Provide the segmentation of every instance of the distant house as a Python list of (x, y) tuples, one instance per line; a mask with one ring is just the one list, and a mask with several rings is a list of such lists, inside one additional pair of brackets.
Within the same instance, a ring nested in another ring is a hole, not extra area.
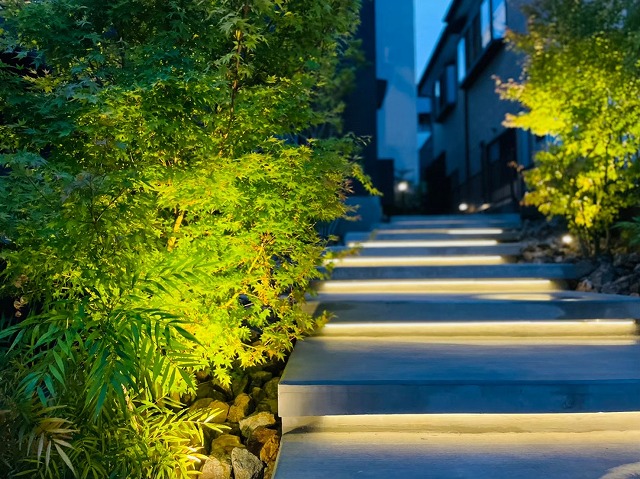
[(532, 154), (538, 147), (536, 138), (524, 131), (505, 128), (502, 124), (506, 113), (518, 112), (518, 105), (500, 100), (495, 91), (495, 76), (505, 79), (519, 77), (521, 72), (520, 59), (516, 53), (506, 48), (504, 38), (507, 29), (522, 31), (526, 28), (526, 19), (520, 8), (527, 0), (453, 0), (445, 18), (445, 27), (419, 83), (418, 90), (420, 96), (430, 98), (432, 107), (428, 117), (423, 116), (420, 121), (431, 133), (420, 152), (421, 179), (426, 185), (425, 210), (429, 213), (447, 213), (458, 209), (479, 210), (485, 209), (509, 211), (516, 210), (523, 193), (523, 185), (513, 165), (531, 166)]

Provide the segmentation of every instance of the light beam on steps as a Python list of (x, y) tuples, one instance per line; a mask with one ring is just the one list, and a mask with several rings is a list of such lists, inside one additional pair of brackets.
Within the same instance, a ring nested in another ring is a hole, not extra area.
[(397, 335), (420, 336), (424, 338), (478, 337), (482, 336), (510, 338), (515, 337), (544, 337), (551, 336), (594, 337), (611, 336), (621, 337), (637, 335), (639, 331), (637, 323), (633, 320), (594, 320), (517, 321), (452, 322), (405, 322), (399, 321), (377, 322), (328, 322), (318, 334), (325, 336), (382, 336)]
[(405, 229), (376, 229), (373, 234), (397, 235), (410, 234), (436, 234), (459, 235), (499, 235), (504, 233), (507, 231), (502, 228), (407, 228)]
[(378, 294), (382, 293), (405, 294), (414, 294), (476, 292), (488, 292), (501, 291), (507, 293), (540, 292), (561, 290), (560, 282), (544, 279), (533, 279), (511, 278), (510, 279), (456, 280), (334, 280), (318, 283), (316, 288), (319, 293), (342, 294)]
[(388, 432), (392, 431), (415, 432), (473, 434), (500, 433), (586, 433), (612, 431), (621, 432), (640, 432), (640, 411), (624, 412), (520, 414), (393, 414), (310, 416), (288, 417), (283, 424), (283, 434), (297, 430), (308, 432), (319, 430), (329, 432), (352, 431), (357, 430), (361, 432)]
[(369, 267), (392, 266), (418, 266), (441, 265), (459, 264), (472, 265), (479, 265), (502, 264), (507, 263), (505, 257), (494, 255), (470, 255), (466, 256), (414, 256), (380, 257), (371, 256), (363, 257), (352, 257), (329, 259), (325, 261), (325, 264), (332, 264), (338, 267)]
[(497, 240), (396, 240), (371, 240), (362, 242), (353, 241), (346, 244), (351, 248), (401, 248), (424, 247), (469, 247), (494, 246), (499, 244)]

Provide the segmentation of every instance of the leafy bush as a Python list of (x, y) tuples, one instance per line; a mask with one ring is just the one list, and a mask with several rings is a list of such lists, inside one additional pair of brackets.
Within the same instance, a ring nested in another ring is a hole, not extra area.
[(259, 364), (267, 358), (281, 358), (297, 339), (318, 323), (300, 309), (311, 280), (317, 277), (323, 244), (313, 225), (330, 221), (346, 213), (343, 201), (352, 176), (368, 183), (352, 159), (357, 149), (353, 137), (313, 138), (315, 130), (339, 130), (342, 105), (333, 93), (343, 90), (349, 74), (338, 74), (357, 24), (358, 0), (169, 1), (141, 0), (45, 0), (31, 3), (13, 0), (4, 2), (0, 49), (35, 58), (32, 71), (0, 63), (0, 141), (1, 161), (11, 172), (0, 180), (0, 235), (3, 239), (0, 294), (32, 308), (29, 317), (0, 332), (5, 351), (3, 393), (7, 412), (3, 420), (22, 448), (11, 472), (44, 477), (184, 477), (193, 472), (191, 443), (198, 444), (199, 422), (183, 415), (168, 400), (194, 388), (194, 371), (208, 368), (222, 385), (229, 384), (231, 367)]
[(525, 34), (511, 34), (510, 39), (515, 48), (526, 54), (523, 76), (520, 82), (512, 80), (498, 85), (503, 98), (520, 102), (526, 109), (523, 113), (507, 118), (507, 125), (528, 130), (537, 135), (553, 138), (547, 149), (538, 153), (534, 169), (524, 175), (530, 190), (525, 199), (547, 216), (560, 215), (567, 219), (570, 227), (593, 252), (597, 252), (602, 238), (607, 238), (620, 210), (637, 203), (640, 168), (638, 157), (640, 145), (640, 65), (637, 61), (640, 44), (637, 33), (640, 20), (640, 9), (635, 1), (594, 2), (567, 0), (536, 0), (529, 10), (529, 32)]

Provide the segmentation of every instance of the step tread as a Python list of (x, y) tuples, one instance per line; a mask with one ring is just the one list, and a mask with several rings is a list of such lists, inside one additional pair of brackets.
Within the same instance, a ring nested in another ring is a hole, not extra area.
[(579, 268), (572, 264), (564, 264), (560, 263), (554, 264), (545, 263), (539, 264), (523, 264), (451, 265), (388, 266), (344, 267), (338, 266), (333, 269), (331, 280), (364, 279), (374, 280), (379, 279), (407, 279), (411, 278), (456, 279), (512, 278), (565, 279), (577, 279), (580, 275)]
[(297, 434), (290, 433), (283, 436), (280, 455), (275, 475), (275, 479), (327, 479), (351, 479), (355, 477), (374, 479), (402, 478), (411, 479), (483, 479), (505, 478), (514, 479), (627, 479), (640, 474), (640, 433), (559, 434), (537, 435), (522, 434), (482, 435), (394, 433), (362, 433), (355, 432), (340, 434), (328, 432)]
[(331, 322), (381, 322), (446, 321), (450, 322), (471, 321), (527, 320), (626, 319), (640, 319), (640, 298), (626, 296), (567, 291), (557, 291), (546, 293), (519, 293), (450, 295), (377, 295), (373, 297), (369, 295), (335, 295), (323, 293), (309, 302), (307, 309), (317, 314), (327, 311), (335, 315)]
[(281, 381), (280, 386), (347, 384), (388, 384), (401, 383), (424, 384), (433, 382), (452, 384), (462, 383), (547, 382), (570, 382), (574, 383), (598, 381), (640, 380), (640, 341), (604, 341), (602, 345), (595, 342), (573, 344), (569, 341), (558, 344), (542, 344), (489, 342), (476, 344), (472, 342), (431, 343), (420, 339), (396, 337), (362, 339), (315, 337), (298, 344), (290, 359)]

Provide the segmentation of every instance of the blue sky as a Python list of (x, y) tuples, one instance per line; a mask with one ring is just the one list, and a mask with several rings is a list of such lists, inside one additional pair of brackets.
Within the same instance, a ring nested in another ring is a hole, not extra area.
[(419, 80), (443, 27), (442, 20), (451, 1), (452, 0), (413, 0), (414, 4), (416, 47), (415, 51), (416, 61), (416, 80)]

